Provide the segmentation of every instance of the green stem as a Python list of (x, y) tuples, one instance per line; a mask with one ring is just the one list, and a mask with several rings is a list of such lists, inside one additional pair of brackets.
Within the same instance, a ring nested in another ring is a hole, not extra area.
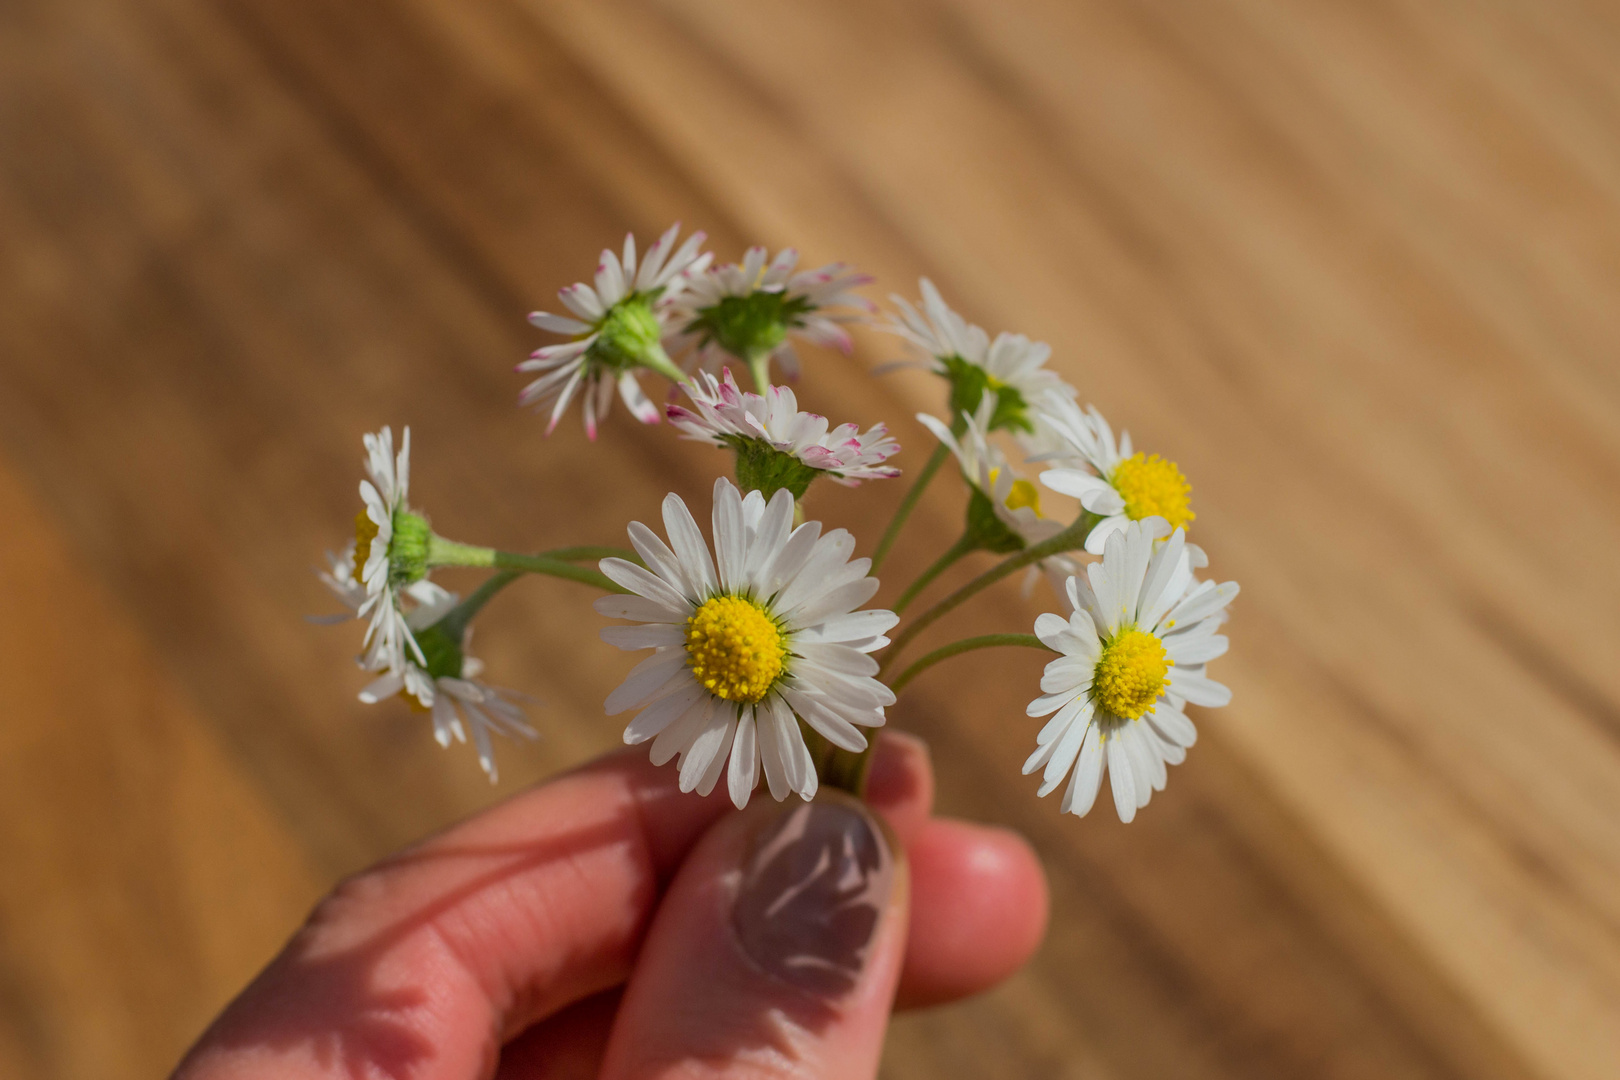
[(899, 615), (918, 594), (945, 570), (968, 554), (978, 549), (979, 545), (972, 540), (969, 535), (964, 534), (904, 591), (891, 609)]
[(965, 652), (986, 648), (1008, 646), (1021, 646), (1053, 651), (1033, 634), (1013, 634), (1006, 633), (985, 635), (969, 638), (948, 645), (927, 654), (909, 667), (891, 684), (891, 689), (898, 695), (909, 682), (928, 668), (942, 661)]
[(890, 667), (908, 644), (929, 625), (990, 585), (1016, 571), (1048, 557), (1083, 547), (1087, 536), (1101, 517), (1084, 510), (1079, 519), (1061, 533), (1011, 556), (961, 587), (915, 618), (887, 649), (882, 670)]
[(460, 641), (466, 627), (481, 609), (508, 584), (522, 576), (520, 572), (512, 570), (502, 570), (486, 579), (475, 591), (464, 599), (439, 622), (453, 641)]
[(587, 545), (554, 549), (539, 553), (544, 557), (566, 562), (594, 562), (611, 557), (624, 559), (641, 566), (642, 561), (638, 554), (631, 550), (617, 547)]
[(950, 449), (940, 442), (922, 468), (894, 514), (872, 557), (871, 572), (875, 573), (885, 559), (913, 510), (920, 500), (925, 489), (950, 455)]
[(659, 342), (654, 342), (647, 346), (641, 360), (645, 366), (678, 384), (689, 382), (689, 376), (672, 361)]
[(771, 385), (769, 379), (769, 369), (771, 350), (751, 350), (746, 358), (751, 374), (754, 385), (754, 392), (763, 396)]
[(530, 555), (492, 550), (493, 560), (491, 564), (499, 568), (562, 578), (593, 586), (612, 593), (623, 593), (627, 591), (596, 570), (576, 565), (544, 555)]

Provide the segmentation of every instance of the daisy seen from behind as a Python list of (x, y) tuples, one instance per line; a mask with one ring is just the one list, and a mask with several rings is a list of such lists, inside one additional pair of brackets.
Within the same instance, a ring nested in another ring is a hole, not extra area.
[(668, 544), (642, 523), (632, 522), (628, 534), (646, 569), (622, 559), (604, 559), (600, 570), (630, 594), (601, 597), (593, 605), (600, 614), (642, 624), (604, 628), (602, 639), (625, 650), (654, 649), (606, 700), (608, 715), (639, 709), (623, 735), (629, 745), (652, 740), (651, 759), (660, 766), (679, 754), (680, 788), (707, 795), (725, 770), (731, 799), (744, 807), (762, 772), (772, 796), (781, 801), (792, 791), (809, 800), (818, 788), (817, 768), (799, 726), (800, 719), (833, 746), (858, 753), (868, 741), (860, 729), (881, 726), (894, 694), (874, 677), (879, 666), (868, 654), (885, 646), (898, 617), (884, 609), (858, 610), (878, 589), (867, 559), (851, 559), (855, 540), (842, 528), (822, 535), (819, 521), (793, 527), (794, 498), (783, 488), (767, 502), (756, 490), (745, 498), (729, 480), (715, 481), (712, 518), (714, 557), (683, 500), (671, 493), (662, 504)]
[(929, 278), (919, 280), (922, 299), (916, 307), (898, 294), (891, 297), (898, 309), (885, 328), (929, 356), (931, 369), (951, 383), (950, 414), (975, 413), (987, 391), (996, 395), (997, 403), (987, 422), (987, 430), (1010, 431), (1033, 453), (1049, 450), (1050, 439), (1036, 405), (1050, 394), (1072, 400), (1077, 392), (1047, 365), (1051, 347), (1020, 334), (1001, 332), (992, 340), (986, 332), (949, 307)]
[(1087, 577), (1070, 577), (1068, 588), (1074, 611), (1068, 618), (1046, 613), (1037, 618), (1034, 631), (1043, 643), (1063, 655), (1047, 664), (1041, 683), (1042, 694), (1027, 706), (1030, 717), (1054, 714), (1037, 737), (1037, 747), (1022, 771), (1044, 770), (1038, 794), (1044, 797), (1070, 776), (1060, 810), (1083, 816), (1093, 807), (1105, 772), (1109, 775), (1117, 814), (1126, 823), (1166, 784), (1168, 764), (1180, 764), (1197, 733), (1183, 709), (1188, 703), (1212, 708), (1230, 703), (1231, 691), (1205, 674), (1205, 664), (1225, 653), (1229, 641), (1215, 632), (1224, 620), (1224, 610), (1239, 591), (1236, 583), (1195, 582), (1182, 530), (1176, 529), (1167, 541), (1155, 543), (1156, 523), (1133, 522), (1109, 535), (1101, 561), (1087, 566)]
[(1095, 406), (1083, 411), (1074, 402), (1050, 395), (1042, 403), (1043, 422), (1056, 441), (1045, 457), (1058, 459), (1057, 466), (1041, 473), (1041, 482), (1052, 490), (1076, 498), (1086, 510), (1103, 518), (1088, 534), (1086, 551), (1100, 555), (1109, 537), (1132, 522), (1161, 517), (1172, 529), (1184, 528), (1197, 517), (1190, 507), (1191, 485), (1175, 463), (1156, 454), (1133, 453), (1129, 432), (1122, 432), (1117, 444), (1110, 426)]
[(642, 392), (636, 372), (651, 369), (679, 383), (685, 376), (670, 360), (662, 345), (673, 303), (691, 278), (703, 271), (712, 256), (699, 252), (706, 235), (697, 231), (675, 250), (679, 224), (670, 227), (638, 261), (634, 237), (627, 234), (621, 256), (610, 249), (601, 253), (593, 284), (577, 283), (559, 291), (559, 299), (572, 315), (533, 312), (528, 319), (535, 327), (572, 337), (571, 341), (539, 349), (517, 369), (541, 374), (520, 393), (520, 404), (550, 409), (546, 432), (551, 433), (575, 396), (581, 397), (586, 431), (592, 440), (610, 405), (615, 388), (627, 408), (640, 422), (657, 423), (661, 412)]
[(728, 368), (720, 380), (703, 371), (683, 387), (692, 406), (668, 405), (667, 416), (686, 438), (732, 448), (736, 452), (740, 479), (746, 489), (772, 492), (784, 486), (799, 499), (818, 475), (851, 487), (865, 480), (897, 477), (901, 470), (883, 463), (901, 449), (881, 422), (863, 433), (852, 422), (830, 429), (825, 417), (799, 410), (793, 390), (782, 386), (768, 386), (763, 395), (740, 390)]
[(748, 366), (758, 392), (770, 385), (770, 362), (775, 359), (788, 379), (798, 378), (800, 364), (791, 337), (850, 353), (854, 344), (843, 325), (860, 317), (853, 309), (870, 313), (876, 308), (853, 290), (872, 280), (845, 263), (831, 263), (816, 269), (795, 272), (799, 256), (795, 248), (783, 249), (771, 260), (763, 246), (750, 247), (741, 262), (716, 268), (695, 276), (679, 300), (680, 343), (693, 347), (699, 368), (715, 372), (731, 358)]

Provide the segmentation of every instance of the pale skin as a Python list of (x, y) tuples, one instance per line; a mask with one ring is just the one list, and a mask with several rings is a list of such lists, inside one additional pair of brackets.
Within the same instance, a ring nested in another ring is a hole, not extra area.
[(1048, 900), (1044, 875), (1029, 845), (1013, 832), (932, 816), (933, 778), (925, 746), (913, 738), (883, 735), (874, 758), (867, 796), (897, 854), (894, 881), (852, 990), (823, 999), (766, 976), (743, 955), (716, 900), (736, 881), (748, 837), (785, 809), (758, 790), (746, 812), (733, 810), (722, 788), (709, 798), (679, 794), (675, 769), (651, 767), (644, 747), (609, 755), (438, 834), (341, 883), (280, 954), (217, 1019), (180, 1065), (175, 1080), (323, 1079), (464, 1080), (471, 1078), (807, 1078), (853, 1080), (875, 1076), (890, 1010), (953, 1001), (993, 986), (1029, 959), (1045, 931)]

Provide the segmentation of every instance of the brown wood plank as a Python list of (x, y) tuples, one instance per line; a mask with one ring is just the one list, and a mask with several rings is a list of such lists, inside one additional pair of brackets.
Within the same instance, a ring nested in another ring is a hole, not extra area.
[[(1051, 339), (1070, 378), (1146, 443), (1179, 459), (1197, 484), (1198, 538), (1245, 588), (1226, 676), (1240, 703), (1204, 721), (1205, 741), (1137, 823), (1060, 820), (1016, 773), (1034, 729), (1020, 712), (1039, 661), (987, 655), (923, 682), (895, 718), (934, 741), (949, 809), (1025, 828), (1049, 858), (1057, 901), (1053, 938), (1031, 969), (986, 999), (897, 1023), (886, 1076), (1605, 1076), (1620, 1037), (1620, 678), (1613, 667), (1620, 386), (1615, 377), (1616, 32), (1575, 5), (1496, 6), (1488, 18), (1396, 3), (1321, 10), (1249, 0), (1224, 5), (579, 3), (32, 0), (0, 15), (0, 443), (193, 700), (256, 807), (324, 881), (493, 798), (467, 753), (439, 753), (415, 717), (355, 705), (348, 630), (311, 630), (299, 616), (325, 606), (307, 568), (352, 517), (359, 432), (384, 422), (413, 424), (416, 494), (442, 532), (519, 548), (616, 539), (668, 489), (701, 497), (720, 459), (620, 421), (592, 448), (570, 424), (545, 443), (535, 419), (513, 411), (511, 363), (536, 343), (521, 317), (630, 226), (646, 234), (676, 216), (710, 231), (725, 256), (753, 239), (856, 260), (900, 292), (928, 272), (975, 318)], [(531, 582), (492, 609), (478, 643), (495, 677), (545, 698), (538, 747), (501, 747), (504, 791), (615, 742), (599, 701), (626, 663), (578, 632), (595, 622), (579, 589)], [(804, 382), (805, 400), (828, 415), (889, 420), (916, 448), (921, 428), (896, 419), (939, 404), (921, 375), (872, 384), (857, 361), (826, 358)], [(72, 954), (49, 940), (20, 962), (5, 938), (0, 1012), (36, 996), (59, 1007)], [(847, 499), (813, 495), (811, 510), (873, 537), (891, 495), (871, 484)], [(892, 569), (902, 578), (952, 526), (955, 494), (941, 484)], [(173, 1043), (207, 994), (176, 992), (145, 1053)], [(148, 1017), (153, 984), (117, 983), (103, 1008)], [(1010, 593), (974, 610), (1013, 628), (1037, 610)], [(74, 788), (48, 793), (46, 816), (74, 822), (91, 804)], [(115, 1066), (39, 1058), (36, 1075), (122, 1075)], [(217, 986), (219, 970), (174, 960), (174, 984)], [(277, 895), (306, 895), (309, 879), (275, 868)], [(891, 340), (865, 335), (866, 358), (894, 357)]]
[(70, 1076), (158, 1076), (241, 984), (274, 953), (321, 890), (298, 842), (166, 671), (137, 626), (102, 589), (9, 469), (0, 469), (0, 593), (7, 597), (7, 617), (0, 621), (0, 680), (8, 689), (4, 724), (0, 724), (0, 922), (0, 1073), (15, 1080)]

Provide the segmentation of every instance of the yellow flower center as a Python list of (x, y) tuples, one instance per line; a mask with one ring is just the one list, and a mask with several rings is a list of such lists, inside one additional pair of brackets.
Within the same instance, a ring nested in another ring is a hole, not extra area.
[[(1034, 483), (1026, 479), (1018, 478), (1013, 481), (1004, 504), (1009, 511), (1025, 507), (1032, 509), (1038, 517), (1042, 516), (1039, 501), (1039, 491)], [(1000, 476), (1001, 468), (994, 468), (988, 472), (989, 482), (993, 488)]]
[(1168, 682), (1167, 675), (1172, 662), (1168, 660), (1162, 643), (1154, 635), (1133, 628), (1125, 630), (1105, 645), (1094, 670), (1092, 697), (1107, 713), (1126, 719), (1136, 720), (1150, 709)]
[(1038, 490), (1033, 482), (1020, 478), (1013, 482), (1005, 503), (1006, 507), (1011, 510), (1027, 507), (1033, 510), (1037, 517), (1041, 516)]
[(783, 671), (787, 651), (780, 628), (764, 608), (740, 596), (718, 596), (707, 601), (687, 620), (686, 643), (690, 666), (697, 681), (717, 697), (730, 701), (756, 702), (764, 696)]
[(379, 528), (370, 518), (366, 510), (362, 508), (355, 518), (355, 536), (356, 544), (354, 558), (354, 575), (356, 580), (360, 580), (371, 551), (372, 544), (379, 532)]
[(1196, 517), (1188, 505), (1192, 487), (1174, 462), (1162, 458), (1156, 454), (1147, 456), (1139, 452), (1117, 463), (1108, 480), (1125, 501), (1125, 512), (1133, 521), (1152, 516), (1164, 517), (1173, 528), (1184, 526)]

